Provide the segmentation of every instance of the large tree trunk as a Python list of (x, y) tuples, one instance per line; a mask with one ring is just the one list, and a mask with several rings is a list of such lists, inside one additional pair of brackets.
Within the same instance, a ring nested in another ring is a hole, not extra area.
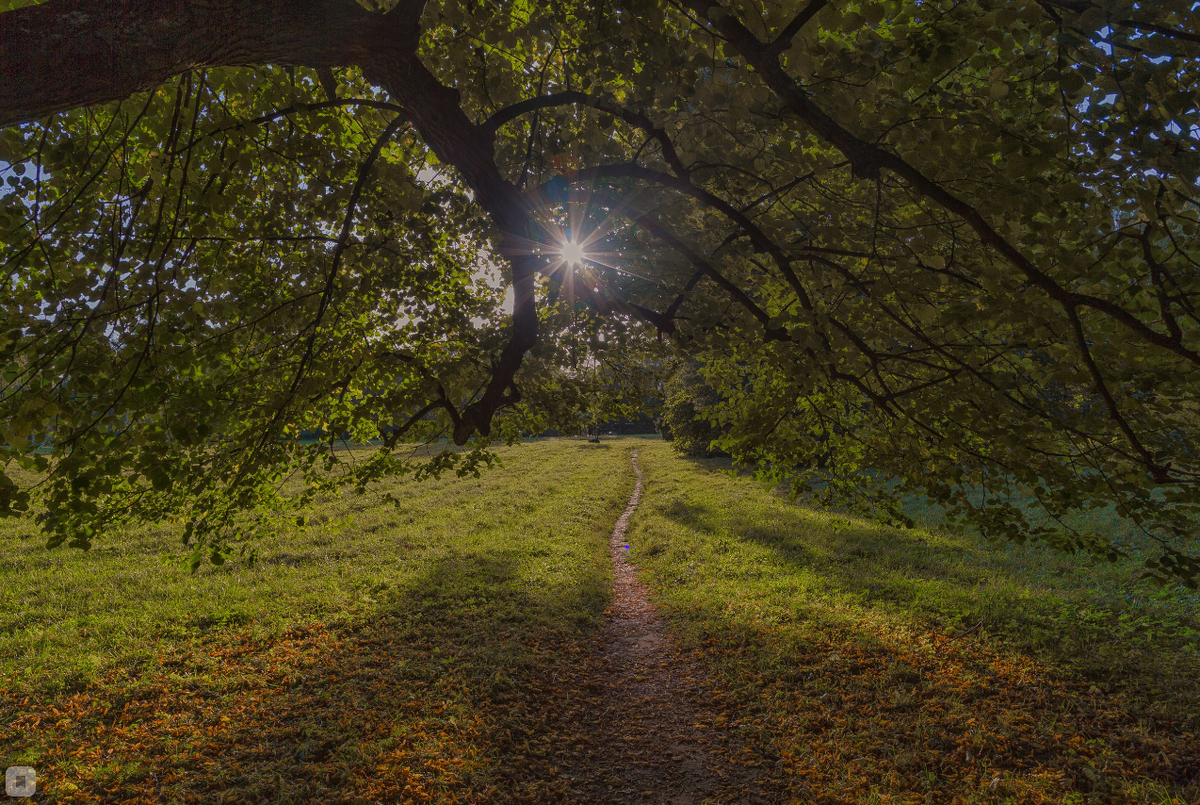
[(361, 63), (375, 47), (377, 32), (384, 17), (366, 11), (351, 0), (207, 0), (53, 0), (0, 15), (0, 127), (28, 121), (59, 111), (118, 99), (153, 87), (191, 68), (256, 64), (275, 64), (322, 67)]
[(454, 166), (475, 194), (475, 202), (486, 212), (504, 235), (499, 247), (511, 266), (514, 297), (511, 335), (492, 371), (492, 376), (481, 398), (465, 408), (454, 434), (454, 442), (463, 444), (476, 431), (488, 436), (493, 413), (501, 407), (521, 399), (513, 381), (527, 351), (536, 344), (538, 332), (534, 278), (543, 262), (528, 251), (529, 240), (537, 237), (536, 225), (525, 196), (501, 174), (495, 162), (494, 130), (472, 123), (463, 111), (457, 91), (442, 85), (414, 54), (398, 56), (379, 51), (364, 66), (365, 77), (385, 88), (406, 110), (410, 120), (439, 159)]

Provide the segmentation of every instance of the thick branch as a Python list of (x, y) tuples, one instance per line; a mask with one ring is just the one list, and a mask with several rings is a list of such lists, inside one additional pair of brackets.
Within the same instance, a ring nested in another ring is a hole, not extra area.
[(808, 4), (796, 15), (769, 46), (772, 51), (777, 54), (789, 48), (793, 39), (816, 14), (828, 5), (829, 0), (809, 0)]
[(0, 127), (20, 123), (65, 110), (121, 99), (159, 85), (174, 76), (194, 68), (262, 64), (326, 67), (359, 64), (376, 45), (382, 15), (372, 14), (351, 0), (109, 0), (53, 0), (0, 14)]
[(1149, 31), (1170, 38), (1193, 43), (1200, 43), (1200, 35), (1191, 32), (1147, 22), (1129, 19), (1116, 22), (1117, 26), (1134, 28), (1143, 31)]
[(494, 158), (494, 133), (471, 122), (461, 108), (458, 92), (441, 84), (412, 52), (378, 55), (363, 68), (368, 79), (381, 84), (405, 108), (418, 132), (440, 160), (454, 166), (475, 194), (475, 201), (489, 216), (503, 234), (500, 249), (511, 265), (514, 294), (512, 333), (497, 362), (482, 397), (464, 408), (454, 430), (455, 443), (464, 444), (475, 431), (488, 436), (495, 411), (520, 399), (513, 381), (527, 351), (536, 345), (538, 330), (534, 277), (541, 261), (530, 253), (529, 241), (538, 239), (540, 229), (523, 194), (501, 175)]
[(519, 402), (520, 396), (514, 384), (514, 378), (523, 361), (524, 354), (537, 343), (538, 323), (535, 299), (535, 277), (537, 260), (531, 257), (511, 259), (513, 267), (514, 308), (512, 317), (513, 331), (492, 371), (492, 376), (481, 399), (467, 406), (462, 412), (461, 421), (455, 426), (454, 439), (456, 444), (464, 444), (476, 430), (484, 436), (490, 435), (492, 417), (499, 408)]
[[(386, 15), (369, 12), (349, 0), (51, 0), (45, 3), (0, 15), (0, 126), (29, 121), (54, 112), (124, 98), (193, 68), (258, 64), (301, 65), (318, 68), (358, 65), (369, 79), (387, 89), (437, 156), (457, 169), (479, 205), (497, 225), (508, 245), (536, 236), (536, 226), (517, 189), (505, 180), (494, 163), (493, 133), (472, 124), (462, 110), (458, 92), (439, 83), (416, 56), (422, 0), (404, 0)], [(492, 413), (506, 401), (523, 356), (536, 339), (532, 260), (526, 255), (510, 254), (517, 302), (513, 317), (514, 332), (481, 399), (467, 408), (454, 436), (461, 444), (476, 430), (487, 434)]]

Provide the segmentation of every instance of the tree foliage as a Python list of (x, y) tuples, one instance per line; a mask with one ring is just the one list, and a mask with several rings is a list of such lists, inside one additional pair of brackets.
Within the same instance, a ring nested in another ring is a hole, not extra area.
[(722, 454), (719, 448), (714, 448), (714, 444), (725, 434), (726, 430), (712, 421), (710, 414), (722, 401), (721, 397), (699, 374), (693, 361), (685, 361), (675, 370), (664, 384), (665, 398), (659, 420), (659, 430), (664, 439), (669, 440), (678, 452), (688, 456), (711, 457)]
[[(38, 490), (54, 541), (87, 545), (94, 534), (131, 517), (185, 517), (196, 545), (214, 547), (279, 500), (281, 481), (299, 471), (315, 486), (400, 471), (472, 470), (490, 440), (579, 413), (593, 379), (577, 369), (580, 342), (595, 362), (620, 351), (666, 348), (700, 361), (719, 395), (724, 450), (799, 491), (819, 485), (879, 496), (928, 493), (960, 520), (998, 538), (1033, 539), (1116, 557), (1125, 547), (1063, 525), (1072, 512), (1113, 505), (1159, 547), (1146, 572), (1195, 584), (1200, 376), (1197, 107), (1200, 32), (1190, 0), (750, 0), (352, 4), (349, 0), (245, 0), (236, 4), (50, 0), (0, 13), (3, 306), (0, 310), (0, 414), (6, 461), (52, 470)], [(299, 444), (302, 429), (386, 443), (367, 464), (343, 465), (327, 442)], [(475, 448), (417, 465), (400, 448), (408, 439), (444, 435)], [(0, 494), (9, 512), (33, 500), (8, 474)]]

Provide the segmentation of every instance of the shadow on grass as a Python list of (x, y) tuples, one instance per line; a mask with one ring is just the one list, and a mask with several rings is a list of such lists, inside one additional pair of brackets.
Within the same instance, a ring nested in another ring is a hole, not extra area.
[(787, 503), (769, 489), (715, 472), (720, 461), (677, 462), (658, 454), (647, 459), (648, 491), (631, 536), (638, 562), (691, 647), (701, 648), (740, 702), (756, 741), (777, 747), (794, 781), (797, 801), (830, 802), (908, 801), (1188, 803), (1200, 795), (1200, 749), (1194, 739), (1200, 715), (1196, 658), (1183, 652), (1178, 631), (1148, 632), (1125, 616), (1120, 600), (1099, 600), (1094, 590), (1054, 583), (976, 540), (918, 531), (900, 531)]
[[(1153, 607), (1155, 591), (1131, 579), (1123, 585), (1113, 581), (1116, 571), (1090, 557), (1055, 554), (1050, 549), (991, 546), (977, 539), (885, 527), (842, 515), (819, 513), (799, 505), (778, 504), (770, 517), (715, 500), (703, 502), (676, 498), (660, 506), (661, 514), (680, 527), (708, 534), (707, 545), (718, 557), (733, 539), (766, 548), (770, 566), (737, 567), (753, 585), (755, 578), (796, 581), (798, 588), (822, 598), (821, 610), (832, 600), (853, 608), (875, 609), (955, 634), (964, 631), (982, 631), (1042, 660), (1084, 673), (1088, 678), (1157, 689), (1165, 682), (1200, 705), (1200, 680), (1192, 680), (1190, 692), (1181, 690), (1173, 671), (1196, 645), (1195, 620), (1181, 607)], [(757, 494), (772, 495), (759, 487)]]
[[(769, 519), (715, 505), (703, 505), (676, 499), (661, 508), (663, 514), (681, 526), (715, 535), (714, 548), (719, 554), (724, 546), (722, 539), (744, 540), (769, 549), (773, 561), (793, 573), (819, 578), (820, 585), (866, 605), (880, 604), (895, 605), (918, 604), (924, 609), (935, 603), (964, 605), (978, 596), (973, 589), (998, 580), (970, 563), (979, 559), (979, 550), (942, 542), (920, 532), (906, 532), (876, 526), (839, 515), (820, 515), (799, 506)], [(961, 607), (937, 607), (949, 614)], [(930, 587), (936, 588), (935, 600), (929, 597)], [(1013, 617), (1022, 617), (1021, 613), (1009, 612)]]
[(452, 802), (556, 801), (565, 795), (568, 783), (552, 769), (552, 759), (572, 742), (562, 734), (561, 698), (556, 677), (582, 662), (609, 594), (603, 576), (550, 586), (517, 572), (527, 557), (504, 552), (442, 555), (421, 577), (398, 590), (376, 590), (360, 616), (340, 624), (295, 630), (276, 639), (255, 641), (243, 632), (171, 647), (151, 671), (136, 677), (113, 674), (44, 712), (28, 711), (12, 725), (24, 739), (18, 754), (36, 768), (48, 801), (168, 802), (173, 801), (254, 802), (439, 801)]

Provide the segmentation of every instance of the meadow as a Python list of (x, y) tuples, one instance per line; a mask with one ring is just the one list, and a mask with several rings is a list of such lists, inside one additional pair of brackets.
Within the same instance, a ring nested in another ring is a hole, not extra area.
[(896, 530), (840, 514), (811, 510), (730, 471), (721, 460), (684, 459), (657, 445), (642, 454), (647, 496), (630, 536), (631, 554), (685, 642), (704, 657), (743, 708), (742, 728), (773, 744), (793, 777), (797, 800), (849, 802), (1130, 802), (1163, 804), (1200, 802), (1200, 604), (1195, 591), (1156, 588), (1139, 581), (1136, 561), (1111, 563), (1034, 546), (993, 546), (977, 538), (922, 529)]
[(989, 546), (972, 537), (919, 529), (900, 531), (799, 505), (719, 462), (685, 459), (656, 439), (621, 438), (594, 445), (562, 438), (501, 449), (502, 466), (473, 479), (389, 483), (367, 494), (326, 501), (304, 513), (308, 524), (259, 545), (259, 561), (185, 571), (176, 527), (168, 523), (102, 538), (91, 552), (47, 551), (30, 520), (0, 520), (0, 636), (0, 761), (37, 767), (47, 802), (572, 802), (571, 758), (587, 741), (577, 716), (590, 686), (588, 664), (612, 589), (607, 537), (633, 486), (629, 452), (638, 450), (646, 491), (628, 533), (629, 553), (685, 650), (704, 668), (729, 715), (721, 727), (744, 735), (780, 783), (778, 801), (832, 803), (1141, 803), (1164, 805), (1200, 802), (1200, 610), (1194, 592), (1148, 587), (1130, 562), (1112, 565), (1038, 549)]

